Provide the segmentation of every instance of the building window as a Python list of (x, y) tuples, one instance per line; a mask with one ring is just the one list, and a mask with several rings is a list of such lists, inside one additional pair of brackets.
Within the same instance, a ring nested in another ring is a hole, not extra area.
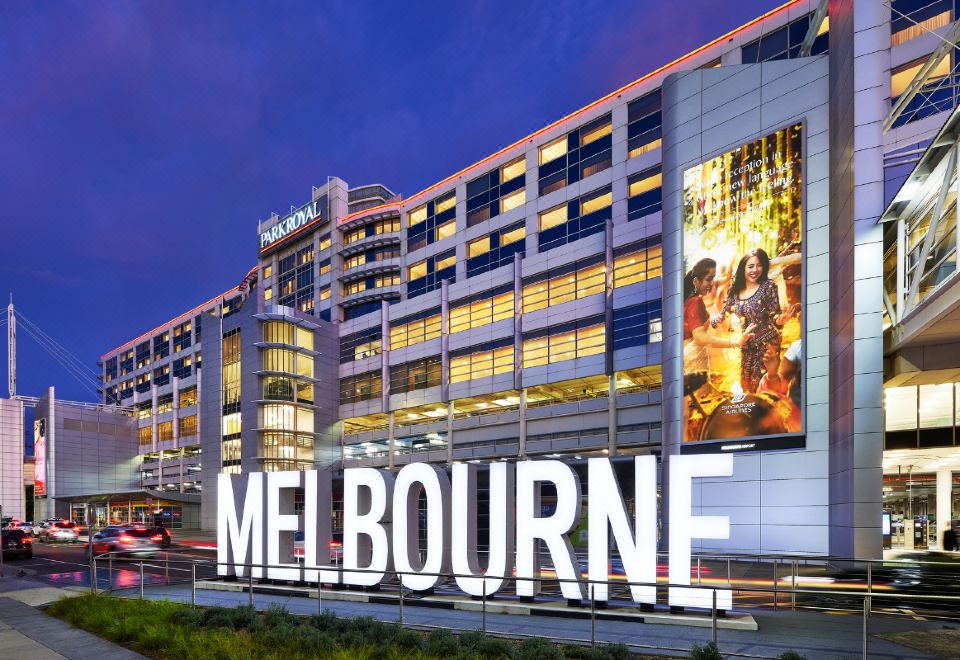
[(347, 404), (379, 398), (382, 393), (382, 374), (379, 369), (340, 379), (340, 404)]
[(613, 346), (614, 350), (653, 343), (658, 343), (662, 341), (662, 326), (661, 303), (660, 298), (635, 305), (614, 310), (614, 331)]
[(437, 198), (418, 208), (408, 214), (407, 245), (408, 253), (455, 234), (456, 197), (455, 192), (450, 192)]
[(121, 399), (125, 399), (133, 396), (134, 380), (130, 379), (125, 381), (121, 382), (120, 387), (120, 395)]
[(126, 375), (134, 370), (133, 366), (134, 352), (132, 349), (120, 354), (120, 361), (119, 366), (120, 372), (120, 376)]
[(153, 338), (153, 347), (154, 361), (168, 357), (170, 352), (170, 335), (169, 331), (167, 331)]
[(443, 280), (447, 280), (452, 283), (456, 281), (456, 261), (455, 250), (449, 250), (421, 261), (409, 267), (408, 272), (407, 297), (411, 298), (439, 288)]
[(319, 275), (322, 276), (330, 273), (331, 269), (331, 261), (329, 258), (322, 261), (318, 264), (319, 271)]
[[(758, 39), (748, 43), (741, 48), (741, 63), (748, 64), (787, 59), (793, 59), (799, 57), (799, 50), (808, 31), (812, 14), (808, 14), (783, 27), (762, 36)], [(817, 55), (827, 52), (828, 42), (828, 24), (826, 19), (820, 28), (811, 50), (811, 55)]]
[(439, 355), (396, 365), (390, 366), (390, 393), (394, 394), (441, 385), (441, 359)]
[(375, 356), (380, 354), (382, 350), (382, 339), (381, 330), (379, 326), (364, 331), (340, 337), (340, 364)]
[(156, 386), (161, 387), (170, 383), (170, 365), (165, 365), (154, 370), (153, 375), (153, 381)]
[(176, 353), (192, 345), (192, 332), (191, 334), (192, 323), (190, 321), (177, 326), (174, 330), (174, 346), (173, 351)]
[(612, 129), (611, 115), (607, 114), (539, 148), (539, 194), (542, 196), (588, 177), (611, 167)]
[(148, 400), (148, 401), (141, 402), (136, 405), (137, 418), (141, 420), (150, 418), (153, 414), (152, 401)]
[(170, 394), (162, 395), (157, 398), (156, 410), (155, 411), (157, 415), (159, 415), (173, 411), (173, 398), (172, 393)]
[(952, 22), (953, 0), (893, 0), (891, 4), (893, 11), (891, 17), (891, 45), (896, 46), (945, 26)]
[(628, 158), (632, 158), (660, 147), (662, 134), (662, 93), (660, 88), (644, 95), (628, 104)]
[(531, 333), (525, 333), (523, 341), (523, 367), (526, 368), (604, 353), (605, 349), (605, 327), (602, 317), (592, 317), (551, 327)]
[(136, 384), (135, 388), (138, 393), (144, 393), (149, 391), (151, 386), (151, 374), (148, 370), (146, 373), (141, 374), (136, 377)]
[[(376, 300), (347, 307), (344, 307), (344, 320), (350, 320), (358, 318), (362, 316), (380, 311), (382, 307), (382, 304), (380, 300)], [(321, 314), (322, 316), (324, 312), (329, 312), (329, 310), (324, 310)]]
[(662, 178), (661, 167), (657, 165), (632, 176), (628, 179), (628, 221), (632, 220), (661, 211), (662, 201)]
[(184, 408), (196, 405), (197, 403), (197, 390), (196, 385), (179, 390), (179, 407)]
[(885, 449), (910, 449), (955, 446), (955, 434), (956, 419), (960, 416), (960, 383), (946, 383), (914, 386), (892, 387), (884, 389)]
[(179, 432), (180, 438), (193, 436), (197, 435), (197, 417), (195, 413), (194, 415), (187, 416), (180, 419)]
[(152, 426), (147, 426), (138, 428), (139, 442), (140, 446), (147, 446), (152, 445), (153, 440), (152, 431)]
[(296, 326), (292, 323), (286, 321), (276, 320), (270, 320), (263, 323), (263, 339), (265, 343), (275, 343), (291, 345), (295, 345), (295, 330)]
[(239, 412), (241, 389), (241, 354), (240, 329), (235, 329), (223, 334), (222, 366), (222, 390), (223, 394), (222, 403), (224, 413)]
[(168, 421), (157, 424), (157, 438), (158, 442), (168, 441), (173, 439), (173, 421)]
[[(398, 232), (401, 228), (399, 218), (392, 218), (374, 222), (348, 232), (344, 236), (344, 245), (349, 245), (362, 239), (382, 234)], [(411, 220), (414, 215), (411, 213)]]
[[(954, 90), (952, 85), (946, 82), (951, 73), (952, 60), (949, 55), (942, 58), (930, 73), (928, 81), (915, 95), (898, 116), (893, 125), (897, 127), (951, 109), (954, 103)], [(902, 94), (908, 89), (910, 84), (928, 58), (924, 57), (891, 70), (891, 107), (896, 104)]]
[(222, 415), (222, 436), (228, 436), (241, 433), (242, 429), (242, 415), (239, 411), (235, 413)]
[(454, 383), (474, 379), (482, 378), (501, 373), (512, 372), (514, 368), (514, 347), (512, 338), (506, 338), (497, 342), (488, 343), (450, 353), (450, 382)]
[(514, 318), (514, 304), (513, 285), (508, 284), (452, 303), (449, 312), (449, 330), (451, 334), (492, 323), (503, 319)]
[(612, 193), (609, 185), (562, 205), (541, 213), (539, 219), (539, 250), (542, 252), (603, 231), (605, 223), (612, 218)]
[(401, 282), (401, 276), (397, 273), (389, 273), (360, 279), (345, 283), (343, 286), (343, 295), (346, 296), (362, 292), (367, 290), (392, 286), (398, 286)]
[(183, 379), (188, 378), (192, 375), (193, 369), (192, 365), (193, 361), (192, 356), (187, 356), (174, 360), (173, 365), (173, 376), (179, 379)]
[(267, 348), (263, 353), (263, 367), (265, 371), (288, 373), (294, 373), (294, 351), (286, 349), (272, 348)]
[(523, 255), (525, 251), (525, 222), (519, 222), (467, 243), (467, 278), (485, 272), (513, 263), (515, 254)]
[(139, 369), (150, 364), (151, 358), (151, 346), (150, 341), (140, 343), (136, 347), (136, 368)]
[(331, 243), (332, 243), (330, 234), (327, 234), (319, 238), (319, 250), (322, 251), (331, 247)]
[(390, 349), (394, 350), (419, 343), (439, 337), (441, 333), (441, 317), (439, 308), (434, 308), (417, 314), (401, 318), (390, 323)]
[(117, 378), (118, 368), (118, 362), (117, 357), (113, 357), (106, 360), (104, 367), (105, 375), (105, 380), (108, 382)]
[(604, 292), (606, 287), (606, 275), (602, 255), (598, 255), (524, 280), (522, 310), (526, 313)]
[(662, 272), (662, 246), (660, 242), (660, 234), (639, 243), (618, 247), (614, 253), (614, 288), (624, 286), (656, 277), (660, 277)]
[(520, 157), (476, 179), (467, 183), (467, 227), (472, 226), (515, 208), (525, 203), (525, 175), (526, 163), (524, 157)]
[(329, 299), (331, 295), (331, 288), (329, 285), (322, 287), (319, 291), (319, 297), (321, 301)]
[(268, 264), (264, 266), (262, 276), (264, 280), (269, 279), (273, 273), (273, 269), (272, 264)]

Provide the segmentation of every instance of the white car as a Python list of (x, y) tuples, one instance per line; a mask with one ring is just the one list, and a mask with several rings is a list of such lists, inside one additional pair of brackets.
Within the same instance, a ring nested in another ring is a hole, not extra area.
[(56, 521), (46, 526), (41, 533), (40, 538), (50, 541), (73, 542), (78, 541), (79, 533), (79, 529), (75, 522), (68, 521)]

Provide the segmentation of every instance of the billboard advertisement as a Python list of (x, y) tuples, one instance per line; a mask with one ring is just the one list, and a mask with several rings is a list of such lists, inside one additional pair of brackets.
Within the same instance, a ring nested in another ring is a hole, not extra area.
[(684, 444), (734, 440), (745, 441), (736, 449), (762, 448), (764, 439), (791, 437), (802, 442), (802, 304), (803, 278), (802, 255), (803, 217), (803, 125), (798, 122), (687, 169), (683, 176), (683, 316)]
[(34, 497), (46, 496), (46, 421), (43, 417), (34, 421), (34, 455), (35, 459), (34, 470)]

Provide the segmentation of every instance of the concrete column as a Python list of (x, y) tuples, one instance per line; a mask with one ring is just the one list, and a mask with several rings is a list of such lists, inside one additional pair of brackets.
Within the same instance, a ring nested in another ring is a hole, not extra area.
[(157, 412), (156, 413), (158, 400), (156, 385), (151, 385), (151, 428), (152, 444), (153, 450), (157, 450), (159, 446)]
[(616, 394), (616, 374), (610, 373), (608, 377), (608, 456), (615, 456), (617, 447), (617, 430), (618, 424)]
[(449, 401), (449, 366), (450, 361), (449, 354), (449, 281), (444, 279), (441, 283), (441, 401), (445, 402)]
[(172, 398), (173, 420), (173, 427), (174, 447), (178, 448), (181, 446), (180, 441), (179, 397), (178, 380), (177, 378), (173, 378)]
[(936, 513), (937, 535), (937, 544), (940, 549), (944, 549), (943, 544), (943, 534), (951, 527), (952, 519), (952, 482), (953, 476), (951, 470), (939, 470), (936, 475)]
[(522, 389), (522, 259), (520, 254), (515, 254), (514, 261), (514, 389)]
[(270, 263), (272, 267), (272, 282), (271, 286), (273, 293), (273, 297), (269, 304), (274, 305), (278, 304), (278, 298), (280, 293), (279, 284), (279, 260), (278, 253), (274, 252), (270, 259)]
[(395, 413), (392, 411), (388, 413), (388, 469), (394, 469), (396, 465), (395, 456)]
[(520, 393), (519, 420), (519, 437), (518, 458), (522, 459), (526, 459), (526, 415), (527, 393), (526, 388), (521, 388)]
[(318, 317), (320, 305), (320, 288), (319, 283), (320, 275), (319, 271), (320, 255), (320, 251), (319, 247), (320, 243), (319, 232), (314, 232), (313, 241), (314, 257), (313, 266), (314, 278), (313, 291), (314, 311), (313, 315)]
[(384, 299), (381, 303), (381, 371), (382, 389), (381, 393), (382, 411), (386, 412), (390, 409), (389, 402), (389, 385), (390, 375), (389, 370), (390, 336), (389, 313), (389, 302)]
[(453, 429), (454, 413), (454, 406), (452, 401), (447, 402), (447, 423), (446, 427), (447, 433), (447, 459), (448, 465), (452, 465), (454, 457)]

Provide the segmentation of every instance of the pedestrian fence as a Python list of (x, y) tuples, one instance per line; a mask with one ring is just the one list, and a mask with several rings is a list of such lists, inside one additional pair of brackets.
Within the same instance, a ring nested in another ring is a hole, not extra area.
[[(670, 586), (709, 591), (710, 608), (689, 608), (695, 613), (683, 613), (702, 622), (709, 613), (710, 642), (718, 644), (718, 623), (727, 613), (717, 607), (717, 590), (733, 590), (737, 610), (760, 607), (856, 612), (862, 619), (862, 658), (869, 658), (869, 623), (872, 616), (915, 616), (915, 606), (924, 606), (928, 617), (960, 620), (960, 595), (947, 594), (960, 582), (960, 562), (946, 561), (853, 559), (798, 556), (698, 555), (691, 567), (691, 584), (673, 584), (664, 580), (637, 582), (624, 579), (606, 580), (611, 601), (599, 601), (593, 597), (595, 585), (602, 581), (589, 579), (569, 580), (546, 574), (530, 578), (511, 575), (503, 583), (527, 581), (557, 585), (567, 581), (582, 584), (589, 607), (590, 638), (552, 637), (556, 642), (592, 646), (597, 644), (596, 625), (599, 612), (616, 602), (615, 593), (628, 594), (631, 586), (654, 586), (661, 596)], [(244, 577), (224, 578), (217, 576), (218, 561), (183, 557), (168, 552), (162, 557), (139, 558), (111, 552), (94, 556), (89, 563), (91, 591), (96, 594), (108, 593), (127, 598), (145, 598), (145, 589), (157, 585), (190, 585), (190, 605), (197, 607), (197, 589), (209, 588), (209, 580), (247, 581), (244, 587), (249, 606), (256, 606), (255, 591), (277, 581), (254, 577), (252, 569), (291, 568), (291, 564), (230, 563), (232, 567), (243, 568)], [(445, 627), (406, 621), (404, 611), (415, 594), (400, 584), (405, 575), (438, 577), (440, 585), (458, 577), (477, 578), (483, 575), (375, 570), (334, 566), (301, 566), (302, 570), (384, 574), (383, 587), (396, 591), (397, 624), (418, 629)], [(494, 597), (487, 594), (484, 581), (480, 599), (481, 629), (485, 634), (513, 638), (533, 637), (522, 633), (494, 630), (488, 626), (488, 604)], [(895, 591), (881, 578), (890, 571), (904, 571), (917, 577), (915, 593)], [(311, 583), (305, 587), (317, 598), (317, 615), (323, 612), (324, 595), (351, 585)], [(625, 646), (638, 651), (660, 650), (689, 653), (689, 648), (626, 642)], [(720, 649), (725, 656), (761, 658), (765, 656)], [(829, 569), (842, 575), (842, 581), (819, 574)], [(586, 610), (582, 605), (570, 611), (580, 614)], [(633, 604), (628, 595), (622, 604)], [(838, 588), (821, 586), (840, 583)], [(541, 599), (552, 598), (548, 591)], [(647, 610), (636, 613), (642, 618)]]

